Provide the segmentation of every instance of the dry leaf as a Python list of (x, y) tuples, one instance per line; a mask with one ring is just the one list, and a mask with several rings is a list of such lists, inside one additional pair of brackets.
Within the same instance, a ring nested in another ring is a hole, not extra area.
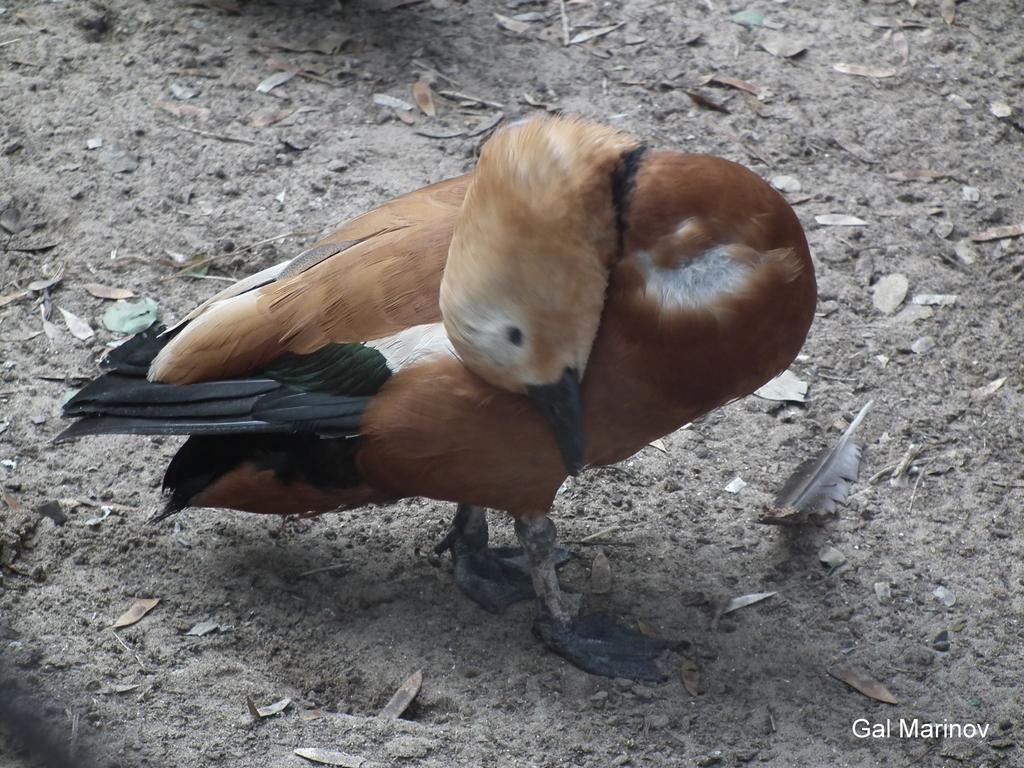
[(15, 301), (28, 297), (31, 293), (28, 289), (0, 296), (0, 308), (1, 308)]
[(256, 706), (250, 697), (247, 702), (250, 706), (250, 713), (254, 709), (257, 717), (262, 718), (270, 717), (281, 712), (289, 706), (292, 700), (287, 697), (273, 703), (262, 707)]
[(725, 114), (730, 114), (730, 110), (724, 106), (717, 103), (709, 99), (696, 91), (686, 90), (686, 95), (697, 105), (707, 109)]
[(54, 276), (48, 278), (44, 278), (31, 281), (26, 288), (29, 292), (43, 292), (53, 287), (62, 281), (64, 274), (64, 267), (62, 264), (58, 269)]
[(285, 119), (295, 113), (296, 109), (284, 109), (280, 110), (274, 110), (258, 114), (251, 119), (250, 126), (256, 128), (266, 128)]
[(419, 691), (423, 681), (423, 675), (422, 670), (418, 670), (409, 677), (397, 690), (382, 710), (380, 716), (387, 719), (397, 719), (403, 714), (415, 698)]
[(690, 695), (696, 697), (702, 695), (704, 691), (700, 683), (700, 675), (696, 660), (687, 657), (683, 657), (681, 665), (681, 677), (684, 687)]
[(374, 104), (381, 107), (390, 108), (406, 112), (412, 111), (415, 107), (406, 101), (384, 94), (379, 93), (373, 95), (372, 99)]
[(908, 38), (904, 32), (898, 31), (893, 36), (893, 44), (900, 59), (900, 66), (906, 66), (909, 62), (910, 55)]
[(956, 13), (956, 0), (941, 0), (939, 5), (941, 15), (944, 21), (948, 25), (952, 25), (955, 19)]
[(755, 391), (755, 395), (767, 400), (785, 402), (805, 402), (808, 384), (791, 371), (787, 370)]
[(96, 283), (88, 283), (82, 286), (89, 294), (97, 298), (111, 300), (122, 300), (134, 297), (134, 292), (127, 289), (107, 286)]
[(865, 696), (881, 702), (895, 705), (899, 703), (884, 685), (847, 667), (837, 667), (827, 671), (829, 675), (845, 683)]
[(73, 313), (58, 306), (58, 308), (68, 328), (74, 337), (84, 341), (91, 339), (94, 335), (94, 331), (86, 321)]
[(256, 90), (261, 93), (268, 93), (275, 88), (288, 82), (296, 76), (298, 70), (292, 69), (276, 72), (263, 80), (257, 85)]
[(421, 80), (413, 84), (412, 91), (415, 101), (417, 105), (423, 113), (430, 117), (436, 116), (436, 109), (430, 84)]
[(588, 588), (589, 593), (597, 595), (603, 595), (611, 593), (613, 578), (610, 563), (603, 550), (599, 549), (592, 562)]
[(658, 438), (648, 443), (648, 445), (664, 453), (667, 453), (667, 447), (663, 439), (664, 438)]
[(140, 620), (160, 602), (160, 598), (154, 598), (150, 599), (139, 599), (134, 602), (130, 608), (119, 617), (112, 626), (115, 629), (132, 625), (136, 623)]
[(864, 65), (845, 63), (837, 63), (832, 66), (834, 70), (844, 74), (855, 76), (880, 79), (893, 77), (898, 74), (898, 69), (889, 67), (879, 67), (868, 65)]
[(909, 169), (893, 171), (887, 174), (887, 178), (899, 181), (917, 181), (930, 182), (947, 178), (949, 174), (945, 172), (925, 169)]
[(359, 768), (365, 762), (365, 758), (337, 751), (318, 748), (295, 748), (294, 754), (316, 763), (344, 768)]
[(720, 615), (724, 615), (748, 606), (765, 600), (778, 594), (778, 590), (773, 592), (753, 593), (733, 598), (722, 608)]
[(999, 389), (1005, 384), (1007, 377), (1000, 377), (987, 384), (975, 389), (971, 393), (971, 398), (976, 401), (982, 402), (987, 400), (994, 396)]
[(759, 87), (749, 82), (725, 75), (717, 74), (713, 74), (701, 78), (700, 84), (705, 84), (712, 83), (728, 87), (747, 92), (756, 96), (761, 90)]
[(583, 31), (573, 36), (569, 41), (569, 45), (580, 44), (605, 35), (623, 26), (625, 22), (621, 22), (611, 25), (599, 27)]
[(1018, 237), (1024, 234), (1024, 224), (1009, 225), (1000, 226), (974, 233), (969, 236), (972, 241), (978, 242), (982, 242), (999, 239)]
[(786, 37), (781, 35), (774, 35), (762, 41), (761, 46), (764, 50), (777, 57), (787, 59), (798, 57), (807, 51), (808, 45), (803, 41)]
[(299, 42), (279, 41), (272, 43), (273, 47), (292, 52), (303, 53), (319, 53), (325, 55), (332, 55), (338, 52), (350, 38), (346, 35), (331, 35), (303, 43)]
[(737, 476), (724, 487), (725, 491), (731, 494), (737, 494), (748, 485), (741, 477)]
[(196, 624), (186, 632), (186, 636), (193, 636), (202, 637), (213, 632), (221, 630), (221, 626), (220, 623), (214, 620), (207, 620)]
[(825, 226), (866, 226), (867, 222), (855, 216), (843, 214), (825, 214), (816, 216), (815, 221), (819, 224)]
[(47, 319), (45, 306), (39, 306), (43, 330), (48, 339), (52, 343), (56, 343), (60, 341), (62, 337), (62, 333), (58, 327)]
[(498, 112), (493, 116), (483, 119), (473, 128), (466, 132), (467, 137), (475, 137), (489, 132), (497, 126), (505, 117), (504, 112)]
[(493, 13), (499, 27), (516, 34), (523, 34), (531, 29), (531, 24), (523, 21), (519, 21), (515, 19), (498, 13)]

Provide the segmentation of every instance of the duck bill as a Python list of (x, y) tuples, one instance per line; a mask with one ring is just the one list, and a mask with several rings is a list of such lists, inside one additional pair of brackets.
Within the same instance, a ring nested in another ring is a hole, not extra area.
[(584, 465), (583, 429), (580, 384), (578, 372), (573, 368), (567, 368), (558, 381), (552, 384), (527, 386), (527, 393), (553, 428), (566, 471), (571, 475), (577, 475)]

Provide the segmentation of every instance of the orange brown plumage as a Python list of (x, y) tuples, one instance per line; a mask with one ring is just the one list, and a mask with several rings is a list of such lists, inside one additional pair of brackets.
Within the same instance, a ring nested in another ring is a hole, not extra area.
[(616, 130), (579, 120), (550, 117), (507, 129), (488, 142), (473, 173), (406, 194), (343, 225), (289, 264), (268, 271), (206, 303), (163, 337), (148, 334), (113, 355), (112, 369), (68, 403), (67, 413), (83, 419), (65, 433), (71, 437), (108, 432), (192, 435), (168, 470), (169, 512), (187, 506), (214, 506), (273, 513), (316, 513), (416, 495), (459, 503), (465, 529), (468, 505), (506, 510), (517, 519), (517, 533), (527, 553), (544, 642), (587, 670), (650, 678), (647, 661), (611, 662), (591, 645), (595, 632), (627, 642), (623, 631), (575, 627), (561, 606), (554, 570), (554, 532), (545, 516), (568, 470), (621, 461), (651, 441), (729, 401), (746, 395), (785, 369), (798, 353), (812, 320), (817, 290), (802, 226), (785, 200), (751, 171), (723, 159), (647, 148)]

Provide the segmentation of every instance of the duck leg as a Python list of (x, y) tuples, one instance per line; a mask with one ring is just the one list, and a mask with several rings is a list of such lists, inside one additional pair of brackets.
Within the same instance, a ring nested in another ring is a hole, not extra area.
[[(454, 581), (464, 594), (490, 613), (503, 613), (511, 604), (533, 598), (535, 594), (528, 558), (522, 549), (510, 547), (488, 547), (489, 532), (484, 508), (459, 503), (451, 529), (435, 547), (437, 555), (450, 550), (454, 563)], [(560, 549), (553, 552), (554, 568), (559, 567), (573, 557), (568, 551)]]
[(626, 628), (611, 616), (597, 615), (573, 619), (565, 608), (556, 572), (557, 562), (557, 534), (554, 524), (546, 515), (530, 520), (516, 520), (515, 531), (529, 559), (529, 570), (537, 600), (535, 631), (549, 648), (583, 670), (598, 675), (648, 681), (662, 681), (666, 679), (654, 662), (662, 653), (675, 647), (677, 643), (647, 636)]

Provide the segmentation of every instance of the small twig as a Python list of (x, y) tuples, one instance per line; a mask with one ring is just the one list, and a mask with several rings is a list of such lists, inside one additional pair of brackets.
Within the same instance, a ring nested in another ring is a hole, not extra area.
[(317, 231), (294, 231), (282, 234), (261, 240), (230, 252), (208, 256), (180, 268), (176, 275), (163, 278), (164, 280), (174, 277), (184, 275), (216, 260), (230, 256), (235, 256), (252, 251), (261, 246), (274, 242), (292, 237), (315, 235)]
[(499, 109), (505, 109), (503, 104), (491, 101), (455, 90), (439, 90), (438, 92), (440, 95), (453, 100), (458, 100), (467, 101)]
[(619, 529), (619, 525), (612, 525), (607, 528), (586, 536), (580, 540), (580, 543), (587, 543), (616, 531)]
[(211, 280), (232, 283), (232, 284), (238, 281), (234, 278), (218, 275), (206, 275), (183, 273), (179, 273), (177, 277), (187, 277), (200, 280)]
[(895, 487), (899, 484), (899, 480), (907, 471), (921, 450), (921, 446), (910, 443), (903, 457), (894, 469), (890, 478), (890, 484)]
[(250, 139), (212, 132), (167, 122), (161, 122), (162, 125), (209, 138), (226, 142), (241, 143), (254, 146), (268, 147), (272, 148), (276, 146), (275, 144), (253, 140)]
[(128, 651), (136, 660), (144, 674), (149, 674), (141, 658), (115, 630), (113, 633), (114, 636), (126, 651)]
[(16, 43), (26, 38), (20, 36), (19, 38), (15, 38), (0, 42), (0, 47), (4, 47)]
[(337, 563), (335, 564), (313, 569), (298, 574), (300, 578), (341, 569), (347, 566), (343, 563)]
[(925, 474), (925, 468), (932, 462), (930, 460), (920, 467), (918, 475), (913, 488), (911, 497), (908, 505), (907, 514), (909, 516), (913, 508), (919, 486)]
[(436, 69), (420, 59), (413, 59), (412, 64), (419, 67), (429, 73), (445, 81), (451, 85), (459, 88), (461, 83), (445, 75)]
[(568, 47), (570, 43), (570, 26), (568, 18), (565, 0), (559, 0), (561, 21), (563, 36), (563, 46)]

